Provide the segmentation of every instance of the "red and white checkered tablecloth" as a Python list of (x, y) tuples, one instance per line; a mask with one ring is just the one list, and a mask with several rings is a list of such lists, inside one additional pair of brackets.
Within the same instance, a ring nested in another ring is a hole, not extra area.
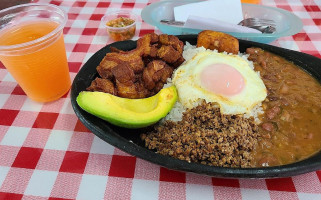
[[(273, 179), (224, 179), (169, 170), (127, 154), (101, 140), (83, 126), (76, 116), (71, 106), (69, 93), (56, 102), (43, 104), (34, 102), (27, 98), (22, 90), (2, 64), (0, 70), (0, 199), (30, 199), (34, 200), (47, 199), (118, 199), (149, 200), (162, 199), (166, 200), (251, 199), (255, 200), (274, 199), (293, 199), (310, 200), (321, 199), (321, 171), (314, 172), (289, 178)], [(139, 15), (143, 8), (156, 0), (113, 0), (109, 1), (89, 0), (38, 0), (38, 2), (55, 4), (67, 12), (69, 20), (64, 30), (66, 48), (72, 80), (83, 64), (98, 50), (111, 42), (100, 24), (101, 17), (108, 11), (121, 9), (128, 9)], [(293, 36), (281, 38), (271, 44), (307, 53), (321, 58), (321, 0), (263, 0), (261, 4), (285, 9), (294, 13), (302, 19), (304, 26), (301, 32)], [(135, 39), (147, 33), (160, 31), (145, 23), (140, 23), (138, 27)]]

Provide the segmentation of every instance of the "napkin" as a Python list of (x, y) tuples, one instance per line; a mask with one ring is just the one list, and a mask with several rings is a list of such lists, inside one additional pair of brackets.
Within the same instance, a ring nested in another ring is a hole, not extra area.
[(184, 27), (189, 28), (197, 29), (212, 30), (223, 32), (231, 32), (250, 33), (261, 33), (260, 31), (252, 28), (244, 27), (246, 26), (237, 25), (229, 23), (224, 22), (220, 20), (213, 19), (190, 15), (184, 25)]
[(226, 32), (232, 32), (255, 33), (262, 33), (255, 29), (250, 28), (238, 25), (239, 22), (243, 20), (242, 5), (240, 0), (210, 0), (196, 3), (185, 4), (185, 5), (174, 7), (174, 13), (175, 21), (180, 21), (185, 22), (184, 27), (188, 28), (212, 30)]

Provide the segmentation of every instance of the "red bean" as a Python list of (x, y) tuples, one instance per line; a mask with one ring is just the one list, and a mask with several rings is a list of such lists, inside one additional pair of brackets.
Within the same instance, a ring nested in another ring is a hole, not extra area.
[(270, 109), (266, 111), (266, 115), (268, 119), (272, 119), (274, 118), (279, 114), (281, 110), (279, 106), (275, 106)]
[(260, 62), (260, 64), (264, 70), (265, 69), (267, 68), (266, 60), (265, 62), (264, 60)]
[(274, 127), (274, 125), (273, 124), (269, 122), (266, 122), (261, 125), (263, 129), (270, 132), (273, 131)]
[(257, 49), (253, 48), (247, 48), (246, 51), (247, 54), (256, 54), (257, 53)]
[(289, 90), (289, 88), (287, 84), (283, 84), (280, 89), (279, 92), (282, 94), (287, 94)]
[(267, 98), (271, 101), (277, 101), (278, 99), (278, 97), (274, 96), (270, 96)]

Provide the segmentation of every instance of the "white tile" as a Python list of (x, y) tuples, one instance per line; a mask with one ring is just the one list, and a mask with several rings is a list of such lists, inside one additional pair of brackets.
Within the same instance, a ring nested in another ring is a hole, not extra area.
[(138, 0), (135, 2), (140, 3), (148, 3), (150, 1), (148, 0)]
[(276, 7), (276, 5), (274, 1), (268, 0), (261, 0), (261, 4), (267, 6)]
[(213, 200), (214, 198), (214, 193), (213, 186), (206, 185), (190, 184), (186, 184), (186, 200), (198, 200), (200, 199), (200, 195), (202, 196), (201, 200)]
[(84, 7), (81, 11), (80, 13), (83, 14), (90, 14), (94, 13), (95, 9), (95, 7)]
[(242, 199), (251, 200), (270, 200), (270, 195), (268, 190), (264, 190), (250, 189), (241, 189)]
[(69, 61), (69, 56), (70, 56), (72, 52), (66, 52), (66, 55)]
[[(142, 15), (141, 14), (141, 8), (136, 8), (134, 7), (131, 12), (137, 15), (138, 16)], [(139, 21), (138, 19), (137, 23), (141, 23), (140, 19)], [(140, 30), (139, 28), (138, 30)]]
[(7, 132), (0, 143), (1, 145), (16, 146), (22, 146), (31, 128), (21, 127), (19, 127), (11, 126), (8, 130)]
[(72, 35), (68, 34), (70, 35), (64, 35), (64, 41), (68, 41), (68, 43), (70, 43), (74, 44), (78, 43), (78, 41), (80, 37), (80, 35)]
[[(87, 62), (92, 56), (94, 53), (90, 53), (88, 52), (85, 56), (83, 60), (83, 63)], [(81, 68), (83, 66), (82, 64)]]
[(121, 3), (125, 1), (123, 0), (112, 0), (112, 2), (113, 2), (116, 3), (114, 2)]
[(80, 20), (78, 19), (74, 21), (72, 25), (72, 28), (85, 28), (86, 27), (86, 23), (89, 21), (85, 20)]
[(309, 26), (305, 25), (303, 28), (304, 31), (308, 33), (321, 33), (321, 31), (319, 27), (317, 26)]
[(7, 73), (7, 74), (3, 79), (2, 81), (13, 82), (17, 82), (15, 80), (10, 73)]
[(49, 197), (58, 174), (58, 172), (53, 171), (39, 170), (35, 170), (32, 175), (29, 181), (28, 185), (24, 194), (29, 195), (45, 197)]
[(63, 105), (61, 110), (60, 111), (61, 114), (75, 114), (75, 113), (72, 107), (71, 103), (70, 98), (67, 98)]
[(82, 177), (82, 178), (78, 192), (77, 199), (81, 200), (98, 199), (103, 199), (107, 183), (108, 177), (106, 176), (90, 175), (84, 174)]
[(134, 179), (133, 181), (132, 190), (131, 194), (132, 192), (131, 200), (156, 200), (158, 199), (159, 189), (159, 182), (157, 181), (146, 180)]
[(43, 103), (39, 103), (31, 100), (28, 98), (27, 98), (24, 103), (21, 109), (21, 110), (26, 111), (30, 111), (39, 112), (41, 109), (43, 105)]
[(7, 175), (10, 168), (11, 167), (8, 167), (0, 166), (0, 189), (1, 187), (1, 186)]
[(73, 133), (72, 131), (71, 131), (53, 130), (50, 135), (46, 144), (45, 149), (62, 150), (67, 150), (71, 138)]
[(303, 6), (302, 2), (298, 0), (286, 0), (289, 2), (287, 3), (286, 4), (286, 5), (297, 6)]
[(114, 151), (114, 147), (102, 140), (96, 136), (95, 136), (93, 140), (93, 142), (91, 148), (90, 153), (107, 154), (112, 155)]
[(70, 7), (68, 6), (69, 7), (65, 6), (58, 6), (62, 9), (67, 13), (69, 12)]
[(1, 109), (9, 97), (11, 95), (9, 94), (0, 94), (0, 107)]
[(308, 12), (304, 11), (296, 11), (292, 14), (294, 14), (300, 18), (303, 19), (309, 19), (311, 17)]
[(282, 48), (284, 48), (292, 50), (298, 51), (301, 49), (296, 45), (298, 44), (294, 41), (279, 41), (280, 44)]
[[(313, 41), (312, 43), (314, 44), (315, 48), (319, 51), (321, 51), (321, 41)], [(320, 35), (321, 35), (321, 34), (320, 33)]]
[(297, 193), (297, 194), (299, 198), (299, 200), (320, 200), (321, 198), (321, 194), (317, 194), (305, 193)]
[[(108, 39), (109, 38), (105, 36), (107, 35), (95, 35), (92, 41), (92, 44), (103, 44), (103, 45), (107, 44)], [(103, 33), (106, 34), (105, 31), (105, 29)]]

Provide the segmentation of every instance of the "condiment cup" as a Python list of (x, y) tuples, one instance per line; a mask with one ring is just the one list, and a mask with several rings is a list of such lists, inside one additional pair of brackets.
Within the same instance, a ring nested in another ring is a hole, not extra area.
[[(135, 35), (136, 29), (136, 25), (138, 20), (138, 16), (135, 14), (131, 12), (124, 10), (120, 10), (116, 11), (110, 12), (103, 16), (101, 20), (101, 21), (106, 29), (108, 35), (115, 41), (119, 41), (128, 40), (134, 37)], [(124, 18), (128, 18), (134, 20), (134, 22), (132, 24), (121, 27), (117, 27), (109, 26), (106, 24), (111, 21), (122, 17)]]

